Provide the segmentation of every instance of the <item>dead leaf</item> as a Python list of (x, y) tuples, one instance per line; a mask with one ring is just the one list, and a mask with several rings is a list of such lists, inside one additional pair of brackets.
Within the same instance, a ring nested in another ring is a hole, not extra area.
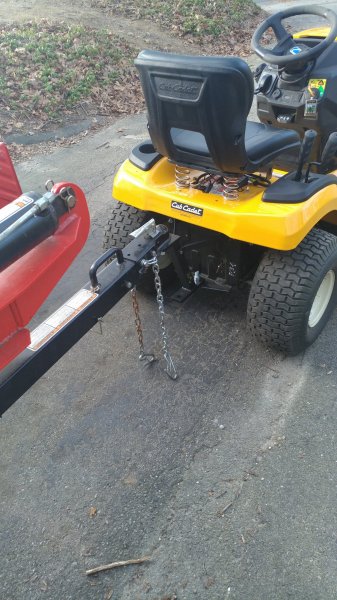
[(130, 485), (132, 486), (137, 484), (137, 480), (134, 474), (131, 473), (122, 480), (125, 485)]
[(90, 507), (89, 512), (89, 517), (96, 517), (97, 515), (97, 508), (95, 507)]
[(204, 588), (207, 589), (211, 588), (214, 585), (215, 581), (213, 577), (205, 577), (203, 581)]

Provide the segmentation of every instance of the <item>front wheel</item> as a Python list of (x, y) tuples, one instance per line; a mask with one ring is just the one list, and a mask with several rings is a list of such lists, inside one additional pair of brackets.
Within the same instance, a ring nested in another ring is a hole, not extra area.
[(296, 249), (287, 252), (269, 251), (265, 254), (256, 272), (250, 292), (247, 315), (249, 328), (258, 339), (265, 344), (293, 355), (297, 354), (313, 343), (323, 329), (337, 303), (337, 237), (330, 233), (314, 228)]

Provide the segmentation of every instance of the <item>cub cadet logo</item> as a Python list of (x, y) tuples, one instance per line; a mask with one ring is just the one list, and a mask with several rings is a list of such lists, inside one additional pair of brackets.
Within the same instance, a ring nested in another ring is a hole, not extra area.
[(176, 201), (172, 201), (171, 204), (171, 208), (185, 212), (193, 214), (196, 216), (200, 216), (200, 218), (203, 214), (203, 209), (193, 206), (186, 204), (181, 203)]
[(296, 46), (292, 48), (291, 47), (290, 52), (291, 54), (296, 55), (300, 54), (302, 51), (301, 47)]
[(197, 94), (199, 90), (199, 86), (191, 84), (180, 82), (167, 81), (163, 81), (159, 83), (159, 90), (163, 92), (173, 92), (181, 94), (193, 95)]

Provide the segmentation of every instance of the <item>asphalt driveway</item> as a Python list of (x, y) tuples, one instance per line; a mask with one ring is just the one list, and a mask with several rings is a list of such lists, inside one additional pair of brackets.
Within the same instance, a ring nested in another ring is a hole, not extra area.
[[(304, 354), (292, 359), (264, 349), (251, 338), (244, 325), (247, 290), (224, 296), (201, 290), (182, 305), (167, 304), (167, 318), (172, 352), (181, 377), (174, 383), (163, 374), (161, 361), (147, 371), (137, 364), (137, 346), (129, 297), (125, 299), (107, 316), (102, 335), (93, 330), (6, 413), (1, 423), (0, 495), (1, 505), (0, 530), (0, 597), (6, 600), (97, 600), (190, 600), (196, 598), (203, 600), (335, 600), (337, 593), (337, 524), (336, 365), (337, 311), (318, 341)], [(45, 179), (72, 181), (81, 185), (86, 192), (93, 221), (90, 239), (78, 259), (41, 312), (41, 319), (68, 297), (87, 279), (88, 266), (100, 252), (102, 232), (111, 201), (111, 184), (115, 169), (145, 132), (145, 116), (125, 119), (70, 148), (64, 148), (18, 165), (18, 173), (24, 190), (42, 190)], [(147, 347), (159, 350), (158, 314), (153, 299), (143, 298), (141, 306)], [(132, 566), (87, 578), (85, 569), (98, 564), (150, 555), (151, 561), (140, 566)]]

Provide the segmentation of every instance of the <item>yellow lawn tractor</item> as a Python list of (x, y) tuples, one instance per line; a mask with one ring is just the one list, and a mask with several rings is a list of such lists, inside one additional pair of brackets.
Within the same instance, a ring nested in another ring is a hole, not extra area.
[[(105, 234), (104, 248), (125, 245), (131, 232), (153, 218), (179, 237), (179, 244), (159, 257), (162, 278), (179, 277), (180, 288), (173, 297), (182, 299), (200, 286), (226, 291), (245, 282), (251, 283), (248, 305), (248, 327), (263, 343), (294, 355), (311, 344), (321, 332), (337, 301), (337, 14), (320, 6), (301, 6), (280, 12), (266, 19), (253, 35), (252, 48), (263, 62), (255, 71), (256, 88), (254, 92), (254, 77), (246, 62), (237, 57), (181, 55), (145, 50), (135, 60), (147, 105), (149, 138), (136, 146), (115, 177), (113, 191), (115, 200)], [(308, 30), (292, 36), (282, 21), (291, 17), (308, 15), (325, 18), (328, 27)], [(247, 120), (255, 92), (257, 99), (258, 122)], [(265, 34), (271, 27), (277, 40), (273, 48), (264, 43)]]

